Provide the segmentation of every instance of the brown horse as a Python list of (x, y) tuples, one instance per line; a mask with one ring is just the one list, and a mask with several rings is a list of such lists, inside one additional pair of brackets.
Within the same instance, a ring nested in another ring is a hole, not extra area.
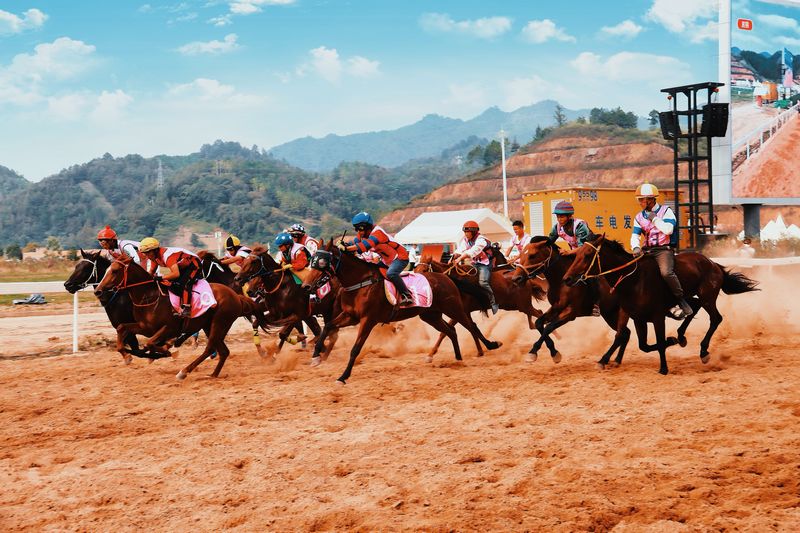
[[(573, 263), (564, 275), (564, 281), (572, 287), (580, 281), (597, 277), (605, 277), (608, 283), (615, 287), (622, 308), (633, 318), (639, 340), (639, 349), (645, 352), (659, 351), (660, 360), (660, 374), (667, 375), (666, 348), (675, 344), (686, 345), (685, 331), (701, 306), (710, 316), (710, 326), (700, 344), (700, 358), (703, 364), (708, 363), (710, 339), (723, 319), (715, 304), (721, 290), (727, 294), (738, 294), (757, 290), (757, 282), (748, 278), (741, 273), (731, 272), (698, 252), (682, 252), (675, 257), (675, 270), (687, 299), (695, 313), (684, 320), (678, 330), (678, 338), (665, 338), (665, 319), (669, 311), (677, 302), (661, 276), (656, 261), (646, 255), (638, 260), (628, 253), (619, 242), (608, 239), (601, 235), (589, 241), (576, 251)], [(656, 345), (647, 344), (647, 323), (653, 323), (656, 337)]]
[(561, 357), (549, 335), (558, 328), (578, 317), (592, 316), (593, 306), (598, 299), (601, 315), (606, 322), (616, 333), (614, 342), (597, 363), (601, 368), (608, 364), (611, 354), (618, 349), (615, 365), (621, 364), (625, 349), (630, 337), (630, 330), (627, 326), (630, 317), (620, 308), (618, 300), (608, 285), (602, 282), (598, 283), (595, 292), (585, 284), (567, 287), (563, 283), (564, 274), (573, 262), (572, 256), (562, 254), (560, 248), (551, 240), (543, 236), (536, 236), (523, 249), (514, 277), (515, 282), (520, 283), (541, 273), (546, 278), (548, 285), (547, 297), (551, 307), (536, 320), (536, 328), (540, 335), (529, 352), (528, 361), (535, 361), (543, 342), (547, 344), (554, 362), (560, 362)]
[[(321, 315), (327, 320), (331, 319), (336, 292), (339, 286), (337, 281), (333, 279), (330, 293), (313, 305), (308, 292), (295, 282), (291, 273), (282, 269), (266, 248), (256, 247), (245, 261), (235, 279), (238, 284), (249, 283), (248, 292), (264, 304), (267, 310), (267, 323), (280, 325), (279, 340), (275, 353), (280, 351), (292, 330), (296, 329), (302, 334), (302, 322), (306, 323), (317, 338), (321, 331), (315, 315)], [(326, 347), (324, 358), (329, 354), (338, 336), (338, 329), (331, 333), (330, 342)], [(317, 359), (311, 363), (315, 365), (321, 360)]]
[(354, 363), (371, 331), (377, 324), (401, 321), (417, 316), (450, 338), (454, 348), (456, 361), (462, 359), (455, 328), (447, 324), (442, 317), (443, 313), (454, 319), (472, 334), (476, 344), (480, 348), (477, 331), (463, 306), (460, 292), (453, 281), (447, 275), (436, 273), (424, 273), (432, 289), (433, 299), (431, 307), (397, 307), (388, 302), (384, 293), (384, 279), (378, 266), (366, 262), (338, 249), (331, 240), (319, 249), (312, 260), (312, 272), (303, 285), (311, 289), (323, 276), (338, 277), (343, 286), (337, 296), (340, 313), (330, 322), (326, 322), (322, 332), (316, 343), (314, 357), (319, 356), (327, 333), (332, 329), (358, 324), (359, 328), (356, 340), (351, 350), (348, 364), (344, 372), (337, 381), (343, 385), (349, 379)]
[[(477, 271), (472, 267), (442, 263), (433, 259), (431, 255), (425, 255), (414, 269), (416, 273), (431, 272), (444, 273), (449, 275), (461, 291), (464, 308), (468, 314), (474, 311), (481, 311), (485, 313), (490, 308), (488, 296), (478, 284)], [(527, 317), (530, 330), (534, 327), (532, 317), (537, 317), (543, 315), (541, 311), (533, 307), (531, 297), (541, 299), (544, 295), (542, 288), (533, 280), (529, 281), (527, 285), (531, 290), (530, 294), (521, 289), (504, 275), (509, 271), (504, 268), (499, 268), (491, 273), (490, 282), (497, 303), (500, 309), (523, 312)], [(499, 342), (487, 341), (478, 328), (480, 339), (488, 349), (494, 349), (503, 345)], [(431, 357), (436, 353), (445, 336), (441, 334), (430, 353)], [(451, 318), (448, 322), (451, 326), (455, 325), (455, 320)]]
[(177, 374), (177, 379), (182, 379), (215, 351), (219, 356), (219, 360), (211, 376), (217, 378), (230, 352), (224, 342), (225, 337), (237, 317), (254, 314), (260, 310), (254, 302), (246, 297), (238, 295), (234, 290), (224, 285), (214, 283), (210, 284), (217, 303), (215, 307), (196, 318), (185, 320), (176, 317), (166, 292), (158, 282), (145, 270), (127, 257), (123, 256), (112, 263), (95, 292), (98, 296), (106, 290), (128, 291), (133, 304), (133, 315), (135, 322), (119, 324), (118, 328), (117, 348), (123, 355), (125, 350), (123, 340), (128, 333), (139, 333), (151, 335), (146, 344), (148, 349), (168, 354), (168, 350), (163, 347), (165, 343), (183, 333), (193, 333), (202, 329), (208, 338), (207, 345), (200, 356)]

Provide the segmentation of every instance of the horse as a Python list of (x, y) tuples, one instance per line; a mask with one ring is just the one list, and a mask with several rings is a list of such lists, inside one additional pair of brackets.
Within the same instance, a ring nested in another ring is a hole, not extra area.
[[(468, 314), (474, 311), (481, 311), (485, 313), (489, 306), (488, 294), (478, 285), (478, 277), (474, 267), (463, 267), (459, 265), (452, 265), (436, 261), (429, 255), (424, 255), (413, 271), (418, 273), (429, 272), (445, 273), (449, 275), (454, 281), (462, 293), (463, 305)], [(531, 296), (540, 299), (544, 296), (544, 291), (532, 280), (528, 284), (532, 292), (528, 293), (520, 289), (504, 275), (505, 264), (491, 273), (490, 281), (499, 309), (523, 312), (527, 316), (529, 328), (533, 330), (532, 316), (540, 317), (542, 312), (532, 306)], [(488, 349), (494, 349), (500, 347), (503, 343), (487, 341), (478, 328), (480, 339)], [(445, 336), (441, 333), (430, 354), (431, 357), (436, 353)], [(453, 326), (456, 322), (451, 318), (448, 323)]]
[[(330, 319), (338, 283), (333, 281), (331, 291), (313, 307), (309, 299), (309, 293), (294, 281), (293, 276), (281, 267), (265, 247), (256, 247), (244, 262), (240, 271), (234, 279), (240, 284), (249, 283), (248, 292), (263, 302), (267, 310), (267, 323), (280, 325), (279, 340), (275, 353), (280, 351), (292, 330), (296, 329), (302, 334), (302, 322), (306, 323), (317, 338), (321, 330), (314, 315), (319, 314)], [(331, 341), (325, 352), (325, 358), (329, 354), (338, 335), (338, 329), (331, 334)], [(321, 360), (311, 361), (315, 367)]]
[(460, 292), (454, 282), (445, 274), (427, 272), (422, 274), (429, 282), (433, 296), (431, 306), (426, 308), (416, 307), (400, 307), (392, 305), (387, 299), (384, 292), (384, 279), (379, 266), (362, 260), (349, 253), (340, 250), (331, 239), (327, 244), (323, 244), (312, 259), (312, 272), (303, 284), (310, 290), (323, 277), (338, 277), (343, 286), (337, 295), (339, 314), (330, 322), (326, 322), (315, 346), (314, 357), (318, 357), (330, 329), (359, 324), (357, 338), (351, 349), (347, 367), (337, 382), (343, 385), (350, 376), (356, 359), (373, 328), (378, 324), (402, 321), (417, 316), (439, 331), (446, 334), (453, 344), (456, 360), (462, 360), (455, 327), (451, 326), (442, 318), (443, 313), (454, 319), (471, 333), (476, 344), (480, 348), (477, 330), (463, 306)]
[[(92, 252), (86, 252), (80, 249), (81, 258), (76, 264), (72, 273), (64, 283), (65, 289), (71, 294), (83, 289), (90, 285), (96, 287), (102, 279), (111, 263), (109, 259), (103, 256), (102, 251)], [(115, 328), (122, 323), (133, 322), (133, 306), (128, 293), (124, 292), (109, 296), (105, 294), (98, 297), (111, 323)], [(130, 333), (122, 340), (129, 348), (123, 356), (124, 364), (130, 364), (133, 356), (150, 359), (160, 358), (161, 354), (154, 354), (141, 350), (136, 335)]]
[(631, 333), (627, 325), (629, 318), (628, 314), (620, 308), (619, 302), (608, 286), (601, 281), (598, 285), (596, 296), (586, 284), (569, 287), (564, 286), (562, 278), (574, 259), (570, 256), (562, 254), (560, 249), (553, 240), (543, 236), (535, 236), (523, 249), (513, 277), (514, 281), (519, 284), (540, 274), (544, 275), (548, 283), (547, 297), (551, 307), (542, 315), (537, 318), (535, 325), (540, 335), (531, 348), (527, 361), (532, 362), (536, 360), (542, 343), (546, 343), (554, 362), (560, 362), (561, 356), (549, 335), (558, 328), (578, 317), (591, 316), (596, 297), (598, 297), (601, 315), (605, 321), (615, 332), (614, 342), (598, 362), (598, 367), (603, 368), (607, 365), (612, 354), (618, 349), (615, 366), (620, 365)]
[[(659, 374), (668, 375), (666, 348), (676, 344), (686, 346), (685, 330), (701, 307), (710, 317), (709, 327), (700, 344), (700, 359), (703, 364), (708, 362), (710, 340), (723, 319), (715, 304), (720, 291), (730, 295), (756, 291), (758, 282), (736, 272), (732, 272), (697, 252), (683, 252), (675, 256), (675, 272), (679, 279), (686, 298), (695, 313), (684, 319), (677, 332), (678, 338), (673, 337), (665, 338), (665, 319), (669, 311), (677, 302), (662, 278), (656, 260), (646, 255), (635, 258), (618, 242), (599, 235), (576, 250), (573, 263), (563, 276), (564, 282), (570, 286), (587, 279), (605, 277), (608, 283), (612, 284), (618, 296), (621, 307), (633, 318), (639, 340), (639, 349), (645, 352), (659, 351), (660, 360)], [(652, 323), (655, 331), (656, 345), (647, 344), (647, 323)]]
[[(223, 340), (237, 317), (254, 314), (260, 310), (253, 300), (238, 294), (228, 286), (215, 283), (210, 284), (217, 304), (197, 318), (183, 319), (176, 317), (166, 291), (147, 271), (127, 256), (122, 256), (112, 263), (94, 292), (99, 296), (106, 290), (128, 291), (132, 302), (134, 321), (118, 325), (117, 350), (124, 354), (123, 338), (129, 333), (143, 333), (151, 336), (146, 345), (149, 349), (170, 355), (168, 349), (161, 347), (165, 342), (183, 333), (193, 333), (202, 329), (209, 340), (202, 354), (177, 374), (177, 379), (182, 380), (215, 351), (220, 357), (211, 376), (217, 378), (230, 352)], [(148, 333), (155, 330), (154, 334)]]

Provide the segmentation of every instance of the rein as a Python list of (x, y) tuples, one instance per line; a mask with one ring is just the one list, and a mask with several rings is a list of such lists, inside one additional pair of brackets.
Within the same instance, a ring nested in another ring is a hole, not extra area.
[(544, 260), (531, 266), (527, 267), (521, 263), (517, 263), (517, 267), (521, 268), (526, 274), (526, 279), (531, 279), (537, 276), (540, 271), (548, 267), (553, 255), (553, 246), (549, 246), (549, 252), (548, 257)]
[(131, 288), (152, 283), (155, 283), (157, 290), (158, 288), (159, 296), (154, 301), (145, 303), (138, 303), (134, 301), (133, 294), (130, 295), (132, 304), (137, 307), (147, 307), (153, 305), (157, 305), (161, 300), (161, 296), (165, 295), (160, 284), (157, 280), (153, 279), (143, 281), (130, 284), (127, 283), (128, 279), (128, 274), (129, 264), (125, 264), (118, 260), (116, 262), (123, 264), (123, 278), (120, 284), (114, 287), (115, 292), (117, 292)]
[[(601, 249), (603, 245), (602, 243), (597, 247), (588, 242), (583, 243), (595, 250), (593, 258), (586, 271), (580, 276), (579, 281), (585, 282), (586, 280), (601, 277), (611, 273), (619, 271), (631, 265), (635, 265), (634, 269), (630, 272), (620, 277), (611, 289), (612, 293), (622, 281), (636, 272), (638, 268), (638, 261), (644, 256), (641, 255), (622, 265), (605, 271), (602, 270), (601, 261), (599, 255)], [(596, 261), (599, 272), (596, 274), (589, 274)]]
[(263, 255), (259, 255), (260, 269), (255, 273), (245, 278), (244, 283), (246, 283), (257, 277), (261, 277), (263, 282), (269, 277), (278, 272), (281, 273), (280, 279), (274, 288), (268, 291), (262, 288), (262, 289), (255, 291), (255, 295), (264, 296), (275, 293), (281, 287), (286, 271), (281, 268), (273, 270), (267, 269), (264, 263), (264, 259)]
[(445, 275), (449, 275), (450, 272), (454, 270), (457, 275), (464, 277), (468, 277), (477, 274), (477, 268), (471, 265), (467, 268), (463, 268), (459, 263), (455, 263), (452, 265), (443, 272)]
[[(80, 289), (84, 289), (91, 284), (92, 285), (97, 285), (99, 282), (98, 275), (97, 260), (90, 260), (83, 257), (79, 262), (85, 261), (91, 263), (93, 267), (91, 272), (87, 279), (79, 285)], [(90, 282), (94, 278), (96, 282)]]

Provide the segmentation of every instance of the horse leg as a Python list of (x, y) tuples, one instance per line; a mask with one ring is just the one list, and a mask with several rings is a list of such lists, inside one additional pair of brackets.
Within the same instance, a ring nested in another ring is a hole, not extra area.
[(350, 356), (347, 366), (344, 372), (336, 381), (342, 385), (346, 384), (346, 380), (350, 377), (355, 361), (359, 354), (366, 340), (370, 334), (376, 323), (372, 317), (365, 317), (361, 319), (359, 329), (355, 343), (351, 349)]
[(330, 322), (326, 320), (323, 328), (315, 343), (314, 350), (312, 357), (311, 366), (318, 366), (321, 362), (320, 356), (325, 350), (324, 342), (332, 330), (336, 331), (338, 337), (338, 329), (344, 327), (356, 324), (358, 322), (348, 313), (343, 311), (332, 320)]
[(617, 317), (615, 341), (618, 340), (619, 350), (614, 362), (614, 366), (620, 366), (622, 362), (623, 356), (631, 335), (631, 331), (627, 325), (629, 321), (629, 315), (619, 307), (617, 313)]
[[(456, 360), (462, 360), (455, 327), (450, 323), (446, 322), (442, 317), (442, 313), (437, 311), (428, 311), (419, 315), (421, 319), (448, 337), (453, 344)], [(432, 362), (431, 358), (428, 362)]]
[(659, 374), (666, 375), (668, 374), (668, 370), (666, 358), (666, 353), (667, 343), (665, 337), (665, 320), (663, 316), (659, 316), (653, 323), (660, 360), (660, 365)]
[(327, 360), (335, 345), (338, 339), (339, 333), (339, 328), (333, 328), (333, 329), (329, 336), (327, 345), (323, 344), (325, 347), (321, 357), (321, 361)]
[(687, 340), (685, 336), (685, 333), (693, 319), (696, 317), (697, 313), (702, 306), (701, 302), (696, 298), (689, 298), (687, 301), (693, 309), (693, 314), (683, 320), (677, 331), (677, 342), (681, 347), (685, 347), (687, 344)]
[(230, 321), (225, 328), (225, 324), (216, 324), (216, 322), (212, 323), (211, 334), (215, 336), (215, 348), (219, 358), (217, 365), (211, 375), (211, 377), (217, 378), (230, 352), (224, 341), (226, 336), (234, 321)]
[(708, 350), (711, 338), (723, 319), (716, 306), (716, 301), (713, 300), (702, 306), (710, 316), (709, 328), (700, 344), (701, 348), (700, 355), (701, 363), (706, 364), (709, 360), (709, 352)]
[(529, 362), (535, 362), (538, 356), (538, 351), (544, 341), (546, 323), (552, 320), (553, 316), (559, 311), (555, 307), (551, 307), (541, 316), (536, 319), (535, 323), (535, 327), (539, 334), (539, 339), (534, 343), (529, 351), (529, 355), (526, 360)]
[(207, 343), (202, 353), (192, 362), (181, 370), (179, 372), (176, 376), (177, 380), (182, 380), (200, 364), (214, 352), (216, 347), (215, 348), (216, 341), (212, 341), (213, 328), (214, 324), (212, 321), (212, 323), (203, 327), (207, 337)]
[(125, 339), (130, 333), (127, 328), (125, 324), (121, 324), (116, 327), (117, 335), (117, 341), (116, 346), (117, 350), (121, 355), (123, 359), (125, 365), (131, 364), (132, 360), (132, 356), (125, 347)]
[[(435, 344), (431, 350), (426, 357), (426, 362), (431, 363), (435, 354), (437, 353), (440, 346), (446, 336), (445, 332), (441, 332)], [(447, 323), (452, 326), (457, 322), (453, 319), (449, 319), (451, 320)]]

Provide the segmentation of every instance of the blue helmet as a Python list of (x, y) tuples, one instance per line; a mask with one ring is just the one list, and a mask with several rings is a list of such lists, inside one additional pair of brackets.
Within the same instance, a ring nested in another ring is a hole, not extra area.
[(282, 245), (292, 245), (294, 242), (290, 234), (285, 232), (277, 235), (276, 240), (275, 238), (274, 244), (278, 247)]
[(353, 226), (365, 225), (374, 226), (374, 222), (372, 216), (366, 212), (360, 212), (353, 217), (352, 222)]

